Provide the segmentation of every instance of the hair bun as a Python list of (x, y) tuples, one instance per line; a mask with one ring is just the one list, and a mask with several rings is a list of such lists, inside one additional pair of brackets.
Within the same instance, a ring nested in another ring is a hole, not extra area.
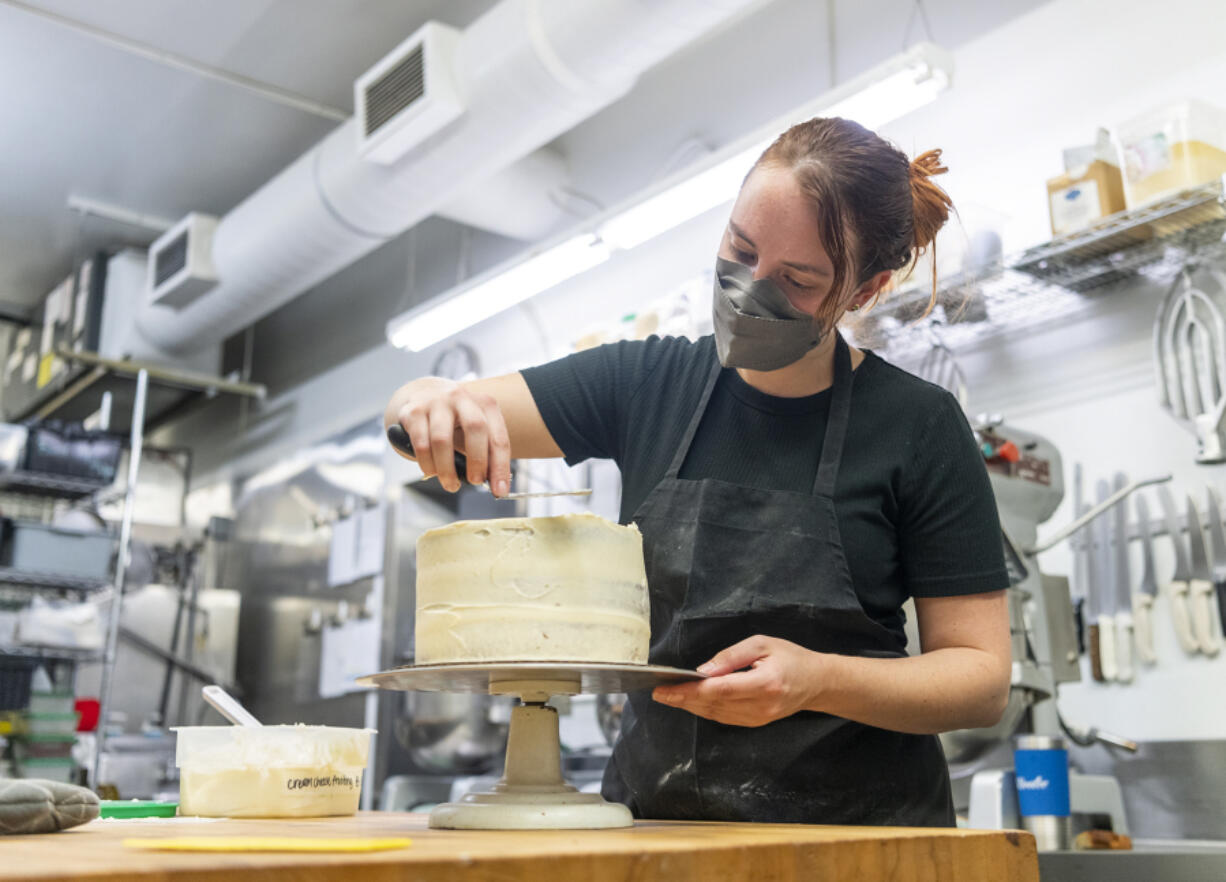
[(913, 178), (926, 178), (948, 172), (948, 168), (941, 163), (942, 149), (933, 149), (923, 153), (910, 162), (910, 173)]
[(941, 162), (941, 149), (933, 149), (923, 153), (910, 162), (910, 175), (914, 228), (914, 238), (912, 244), (916, 257), (931, 246), (938, 232), (948, 219), (953, 204), (947, 193), (930, 178), (949, 171)]

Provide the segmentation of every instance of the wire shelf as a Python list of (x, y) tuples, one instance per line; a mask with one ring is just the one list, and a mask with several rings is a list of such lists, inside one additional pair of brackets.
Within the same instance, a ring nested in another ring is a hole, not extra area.
[(996, 336), (1034, 328), (1069, 317), (1088, 308), (1105, 287), (1128, 278), (1142, 278), (1159, 285), (1167, 285), (1190, 259), (1226, 261), (1226, 183), (1213, 183), (1134, 211), (1113, 215), (1091, 229), (1052, 240), (974, 274), (959, 273), (946, 279), (937, 292), (935, 309), (925, 318), (931, 292), (917, 285), (897, 292), (880, 306), (848, 322), (848, 331), (857, 344), (886, 353), (891, 360), (905, 364), (917, 361), (938, 341), (951, 349)]
[(56, 590), (79, 593), (94, 593), (108, 588), (112, 585), (109, 580), (88, 579), (74, 576), (49, 573), (37, 573), (0, 566), (0, 587), (22, 588), (35, 590), (40, 589)]
[(101, 662), (104, 657), (103, 650), (17, 645), (0, 646), (0, 656), (31, 658), (42, 660), (82, 663)]
[(83, 499), (111, 486), (107, 483), (23, 470), (0, 473), (0, 493), (20, 494), (69, 500)]

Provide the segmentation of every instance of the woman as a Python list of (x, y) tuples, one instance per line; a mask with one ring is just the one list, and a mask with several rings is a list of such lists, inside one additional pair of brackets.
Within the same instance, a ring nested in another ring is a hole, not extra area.
[[(623, 473), (622, 522), (636, 521), (643, 534), (651, 604), (651, 662), (699, 669), (708, 679), (631, 696), (604, 783), (605, 796), (626, 803), (638, 817), (916, 826), (954, 824), (947, 767), (935, 732), (994, 724), (1007, 702), (1011, 663), (1000, 528), (983, 460), (959, 407), (951, 395), (845, 343), (835, 329), (842, 314), (876, 300), (892, 277), (929, 246), (948, 215), (949, 199), (929, 178), (944, 171), (935, 150), (913, 162), (877, 136), (849, 120), (813, 119), (789, 129), (762, 155), (742, 186), (718, 250), (713, 337), (625, 342), (590, 350), (515, 374), (461, 385), (431, 377), (410, 383), (393, 396), (385, 417), (408, 431), (424, 472), (457, 491), (452, 445), (461, 445), (468, 458), (467, 480), (507, 493), (510, 457), (613, 458)], [(923, 652), (907, 657), (901, 605), (914, 596)]]

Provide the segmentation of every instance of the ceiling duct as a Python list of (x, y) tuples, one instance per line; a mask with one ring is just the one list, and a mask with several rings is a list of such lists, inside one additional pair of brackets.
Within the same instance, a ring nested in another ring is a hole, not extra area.
[(364, 159), (386, 165), (394, 164), (425, 139), (459, 117), (465, 110), (455, 75), (456, 52), (459, 44), (459, 31), (433, 22), (427, 24), (356, 81), (354, 103), (358, 117), (358, 152)]
[[(390, 165), (365, 160), (356, 145), (364, 139), (358, 119), (346, 121), (219, 220), (213, 239), (212, 260), (219, 280), (217, 286), (180, 310), (147, 302), (136, 318), (142, 346), (133, 355), (151, 357), (180, 356), (221, 342), (434, 213), (444, 212), (451, 200), (471, 196), (472, 188), (546, 144), (629, 91), (640, 74), (763, 0), (503, 0), (455, 38), (452, 72), (456, 95), (462, 96), (463, 110), (448, 122), (444, 113), (412, 122), (424, 128), (407, 137), (410, 152)], [(430, 44), (423, 34), (423, 89), (430, 94)], [(395, 126), (395, 112), (385, 125)]]
[(179, 309), (187, 306), (216, 286), (217, 278), (211, 256), (213, 235), (217, 224), (217, 218), (192, 212), (160, 237), (150, 246), (146, 289), (148, 302)]

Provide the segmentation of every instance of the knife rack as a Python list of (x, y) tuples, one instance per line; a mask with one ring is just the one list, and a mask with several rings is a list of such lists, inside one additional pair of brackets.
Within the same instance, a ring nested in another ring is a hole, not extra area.
[[(1162, 536), (1169, 535), (1164, 518), (1150, 518), (1151, 526), (1150, 535), (1156, 538)], [(1139, 524), (1130, 521), (1127, 532), (1128, 542), (1136, 541), (1142, 539), (1144, 534)], [(1189, 529), (1187, 515), (1177, 515), (1181, 535), (1186, 535)], [(1207, 529), (1210, 523), (1210, 515), (1205, 511), (1198, 510), (1202, 528)], [(1226, 518), (1222, 522), (1226, 527)]]

